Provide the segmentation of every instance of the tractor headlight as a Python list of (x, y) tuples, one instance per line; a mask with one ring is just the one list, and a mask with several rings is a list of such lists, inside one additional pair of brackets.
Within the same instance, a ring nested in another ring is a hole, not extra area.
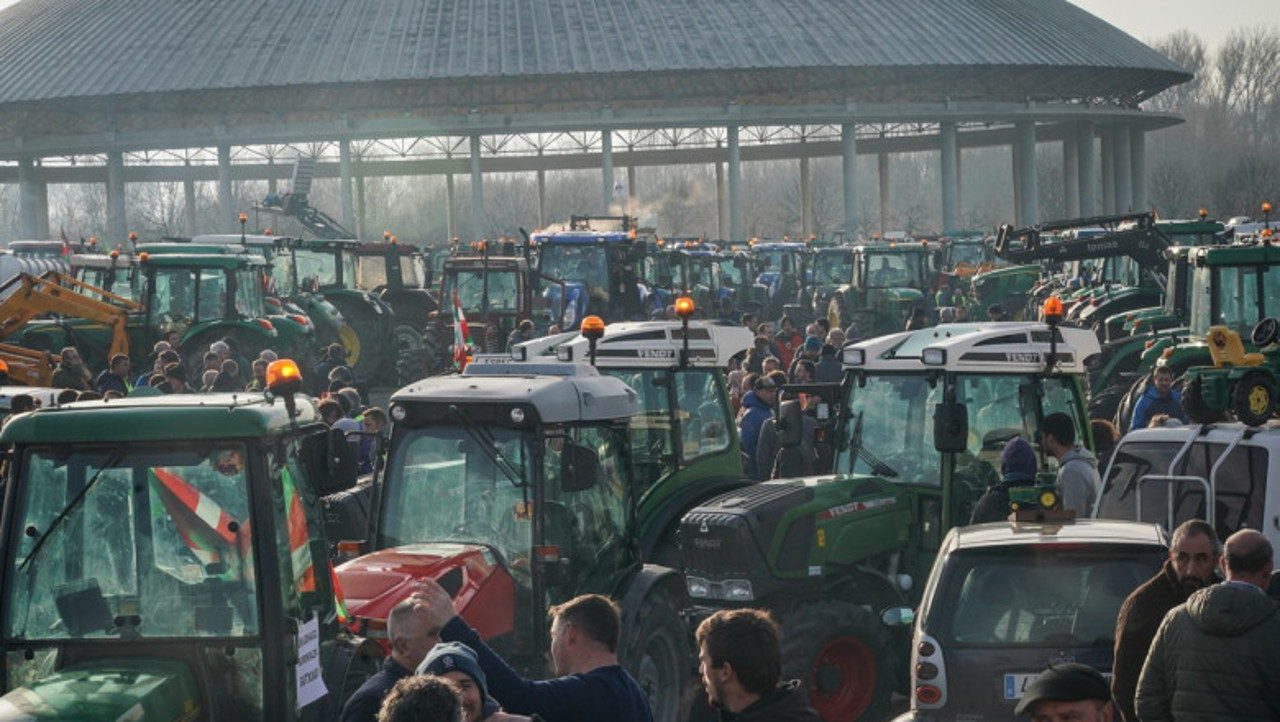
[(860, 348), (845, 347), (842, 351), (842, 356), (843, 364), (847, 366), (862, 366), (865, 362), (865, 350)]
[(924, 365), (935, 366), (944, 366), (946, 363), (946, 349), (940, 348), (927, 348), (922, 351), (921, 361)]
[(723, 581), (720, 598), (729, 601), (750, 601), (754, 600), (754, 595), (752, 586), (749, 580), (741, 579), (732, 579)]
[(710, 589), (708, 581), (702, 578), (690, 576), (686, 578), (687, 589), (688, 593), (691, 598), (705, 599), (710, 597)]

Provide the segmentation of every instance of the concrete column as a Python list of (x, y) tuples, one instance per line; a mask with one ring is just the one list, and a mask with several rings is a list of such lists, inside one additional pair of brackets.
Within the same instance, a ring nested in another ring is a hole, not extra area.
[(739, 240), (731, 238), (729, 231), (729, 224), (727, 206), (726, 181), (725, 164), (718, 161), (715, 165), (717, 215), (717, 235), (719, 239)]
[(197, 204), (194, 179), (191, 175), (190, 160), (184, 162), (186, 169), (186, 174), (183, 180), (184, 212), (184, 232), (187, 237), (194, 237), (197, 233)]
[(962, 226), (966, 225), (962, 210), (963, 206), (963, 154), (957, 139), (957, 146), (955, 155), (956, 177), (956, 194), (957, 216), (959, 221)]
[(479, 135), (471, 135), (470, 140), (471, 199), (471, 208), (470, 229), (472, 240), (479, 240), (484, 238), (484, 219), (483, 182), (481, 162), (481, 139)]
[(856, 182), (857, 169), (856, 158), (856, 127), (854, 123), (844, 123), (841, 127), (842, 159), (843, 200), (844, 212), (844, 226), (847, 239), (852, 240), (857, 239), (858, 229)]
[(1069, 131), (1063, 141), (1063, 179), (1066, 210), (1066, 216), (1070, 218), (1080, 217), (1079, 180), (1078, 155), (1075, 136)]
[(1016, 140), (1011, 147), (1011, 176), (1013, 193), (1014, 219), (1014, 227), (1025, 227), (1026, 220), (1023, 214), (1022, 195), (1023, 190), (1020, 180), (1020, 164), (1021, 150)]
[(1118, 125), (1113, 130), (1113, 147), (1116, 178), (1114, 184), (1115, 206), (1118, 213), (1126, 213), (1132, 211), (1132, 195), (1133, 185), (1131, 167), (1130, 133), (1128, 125)]
[(1146, 211), (1150, 209), (1147, 197), (1146, 184), (1145, 145), (1145, 130), (1135, 125), (1130, 127), (1130, 143), (1132, 186), (1132, 205), (1135, 211)]
[(25, 158), (19, 161), (18, 173), (19, 189), (19, 229), (22, 239), (48, 239), (48, 218), (47, 195), (44, 183), (37, 178), (35, 159)]
[(1102, 166), (1101, 170), (1102, 182), (1103, 214), (1116, 214), (1115, 195), (1115, 152), (1113, 139), (1114, 135), (1110, 127), (1104, 127), (1101, 131), (1101, 150)]
[(447, 235), (450, 241), (458, 236), (456, 213), (456, 205), (454, 175), (450, 173), (445, 175), (446, 187), (446, 206), (445, 210), (446, 216)]
[(350, 141), (345, 139), (339, 141), (340, 198), (341, 202), (341, 223), (348, 228), (354, 228), (356, 224), (353, 196), (353, 177)]
[(739, 127), (730, 125), (727, 129), (728, 149), (728, 169), (727, 173), (728, 199), (728, 211), (730, 234), (731, 239), (737, 241), (745, 240), (745, 227), (742, 209), (741, 155), (740, 150)]
[(612, 134), (611, 130), (604, 130), (601, 135), (602, 151), (602, 214), (606, 215), (610, 214), (613, 202), (614, 188), (615, 183), (613, 157)]
[(802, 234), (806, 239), (812, 232), (812, 215), (810, 191), (810, 160), (806, 157), (799, 158), (801, 227)]
[(267, 181), (269, 194), (276, 194), (278, 191), (278, 181), (273, 157), (268, 157), (267, 161), (268, 169), (268, 176)]
[(889, 202), (889, 182), (890, 170), (888, 153), (880, 152), (877, 158), (878, 171), (879, 219), (879, 234), (882, 239), (888, 230), (890, 201)]
[(627, 186), (628, 198), (627, 215), (636, 217), (638, 213), (637, 167), (634, 164), (627, 166)]
[(356, 198), (355, 233), (358, 239), (363, 239), (368, 238), (366, 224), (367, 218), (366, 213), (365, 180), (363, 173), (360, 173), (355, 176)]
[(238, 215), (234, 211), (232, 197), (230, 146), (220, 144), (217, 148), (218, 163), (217, 168), (217, 195), (219, 215), (218, 221), (214, 225), (214, 229), (230, 232), (238, 231)]
[(1098, 176), (1095, 149), (1095, 129), (1092, 121), (1080, 121), (1076, 127), (1076, 145), (1079, 187), (1079, 213), (1082, 218), (1097, 215), (1097, 184)]
[(1017, 143), (1019, 147), (1019, 169), (1021, 193), (1020, 211), (1023, 217), (1023, 226), (1038, 223), (1038, 182), (1036, 158), (1036, 128), (1033, 120), (1016, 123), (1017, 133)]
[(107, 239), (104, 239), (107, 248), (114, 248), (116, 244), (125, 242), (127, 238), (127, 228), (123, 153), (119, 151), (109, 151), (107, 155)]
[(536, 173), (537, 196), (538, 208), (538, 225), (539, 229), (546, 228), (547, 223), (546, 216), (546, 175), (545, 170), (539, 169)]
[(957, 130), (955, 122), (942, 122), (940, 126), (940, 164), (942, 207), (942, 231), (947, 232), (960, 230), (958, 214), (958, 185), (956, 159), (957, 155)]

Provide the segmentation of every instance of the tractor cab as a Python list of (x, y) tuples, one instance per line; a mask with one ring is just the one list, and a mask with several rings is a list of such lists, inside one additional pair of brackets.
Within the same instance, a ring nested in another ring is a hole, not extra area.
[(45, 407), (7, 420), (0, 441), (12, 447), (0, 545), (0, 651), (5, 657), (0, 719), (335, 720), (343, 701), (378, 664), (379, 651), (348, 633), (329, 573), (317, 494), (354, 484), (354, 463), (345, 441), (331, 437), (309, 398), (292, 396), (298, 373), (291, 361), (280, 361), (268, 373), (272, 394), (150, 396)]

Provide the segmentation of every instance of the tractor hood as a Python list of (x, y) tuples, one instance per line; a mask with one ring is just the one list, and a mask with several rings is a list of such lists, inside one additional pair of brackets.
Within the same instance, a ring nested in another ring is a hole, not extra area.
[[(680, 535), (691, 597), (706, 600), (743, 601), (762, 599), (787, 592), (787, 584), (813, 576), (826, 564), (852, 564), (907, 545), (912, 509), (907, 489), (876, 477), (855, 475), (804, 478), (755, 484), (717, 496), (686, 513), (681, 522)], [(694, 589), (697, 581), (704, 582), (706, 590)]]
[(499, 564), (493, 552), (483, 545), (434, 542), (407, 545), (374, 552), (338, 566), (336, 572), (349, 614), (366, 624), (371, 621), (384, 622), (393, 607), (410, 596), (419, 580), (432, 578), (454, 593), (454, 603), (462, 615), (485, 639), (509, 632), (514, 628), (514, 583), (508, 571)]
[(19, 687), (0, 698), (0, 722), (29, 722), (33, 720), (57, 720), (61, 722), (94, 722), (153, 719), (160, 720), (194, 719), (203, 715), (193, 676), (186, 665), (175, 660), (147, 658), (114, 658), (96, 660), (65, 668), (27, 686)]
[(874, 293), (880, 297), (883, 301), (891, 303), (900, 303), (920, 301), (925, 297), (921, 290), (907, 287), (891, 287), (889, 288), (874, 289)]

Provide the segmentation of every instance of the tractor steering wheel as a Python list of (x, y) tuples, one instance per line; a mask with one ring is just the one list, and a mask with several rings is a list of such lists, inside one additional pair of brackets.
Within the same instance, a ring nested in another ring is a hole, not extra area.
[(1274, 317), (1267, 317), (1260, 321), (1253, 329), (1251, 335), (1251, 340), (1254, 345), (1260, 348), (1277, 342), (1280, 338), (1280, 322)]

